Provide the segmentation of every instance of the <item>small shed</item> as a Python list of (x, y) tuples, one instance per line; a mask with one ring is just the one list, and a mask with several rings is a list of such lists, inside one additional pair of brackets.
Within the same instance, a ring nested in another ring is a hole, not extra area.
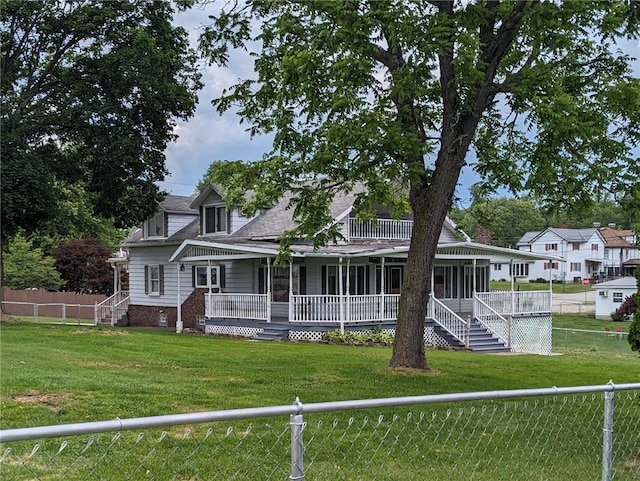
[(595, 285), (596, 295), (596, 318), (611, 320), (611, 313), (618, 309), (627, 297), (636, 294), (637, 290), (637, 282), (635, 277), (628, 276), (605, 282), (600, 283)]

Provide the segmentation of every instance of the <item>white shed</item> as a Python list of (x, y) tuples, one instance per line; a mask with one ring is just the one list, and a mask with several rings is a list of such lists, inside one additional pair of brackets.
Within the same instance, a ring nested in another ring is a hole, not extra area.
[(618, 309), (627, 297), (633, 295), (637, 292), (637, 282), (635, 277), (628, 276), (594, 285), (596, 292), (596, 318), (611, 320), (611, 313)]

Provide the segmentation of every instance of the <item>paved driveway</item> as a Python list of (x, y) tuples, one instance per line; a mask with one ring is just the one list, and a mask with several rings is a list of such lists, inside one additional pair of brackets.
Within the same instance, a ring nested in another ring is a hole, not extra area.
[(590, 289), (585, 293), (566, 294), (558, 293), (554, 293), (552, 299), (552, 311), (555, 313), (591, 313), (595, 312), (595, 306), (596, 290)]

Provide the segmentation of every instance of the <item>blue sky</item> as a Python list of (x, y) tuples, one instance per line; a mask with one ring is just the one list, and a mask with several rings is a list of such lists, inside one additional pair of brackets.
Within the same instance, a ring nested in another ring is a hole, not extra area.
[[(248, 125), (241, 125), (237, 116), (232, 111), (220, 116), (209, 103), (221, 93), (223, 89), (233, 84), (239, 79), (253, 76), (253, 59), (234, 52), (226, 69), (215, 66), (203, 68), (203, 79), (205, 86), (199, 93), (199, 103), (194, 116), (186, 122), (178, 121), (176, 131), (179, 137), (177, 141), (170, 144), (166, 151), (167, 167), (170, 173), (160, 187), (170, 193), (178, 195), (192, 195), (195, 191), (195, 185), (202, 177), (209, 165), (216, 160), (256, 160), (271, 149), (271, 138), (264, 136), (251, 138), (246, 129)], [(195, 43), (201, 22), (206, 21), (206, 15), (202, 10), (193, 9), (176, 16), (176, 23), (186, 28)], [(480, 179), (470, 166), (466, 166), (462, 172), (457, 195), (464, 206), (470, 202), (468, 188)], [(640, 58), (640, 43), (636, 42), (624, 44), (624, 49), (634, 57)], [(640, 60), (636, 60), (634, 67), (635, 74), (640, 76)]]

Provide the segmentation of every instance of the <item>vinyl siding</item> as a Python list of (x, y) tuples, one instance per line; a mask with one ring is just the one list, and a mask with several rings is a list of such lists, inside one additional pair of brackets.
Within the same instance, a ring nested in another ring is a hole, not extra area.
[(168, 237), (174, 234), (188, 225), (192, 222), (197, 218), (197, 214), (194, 213), (194, 215), (190, 215), (168, 214)]

